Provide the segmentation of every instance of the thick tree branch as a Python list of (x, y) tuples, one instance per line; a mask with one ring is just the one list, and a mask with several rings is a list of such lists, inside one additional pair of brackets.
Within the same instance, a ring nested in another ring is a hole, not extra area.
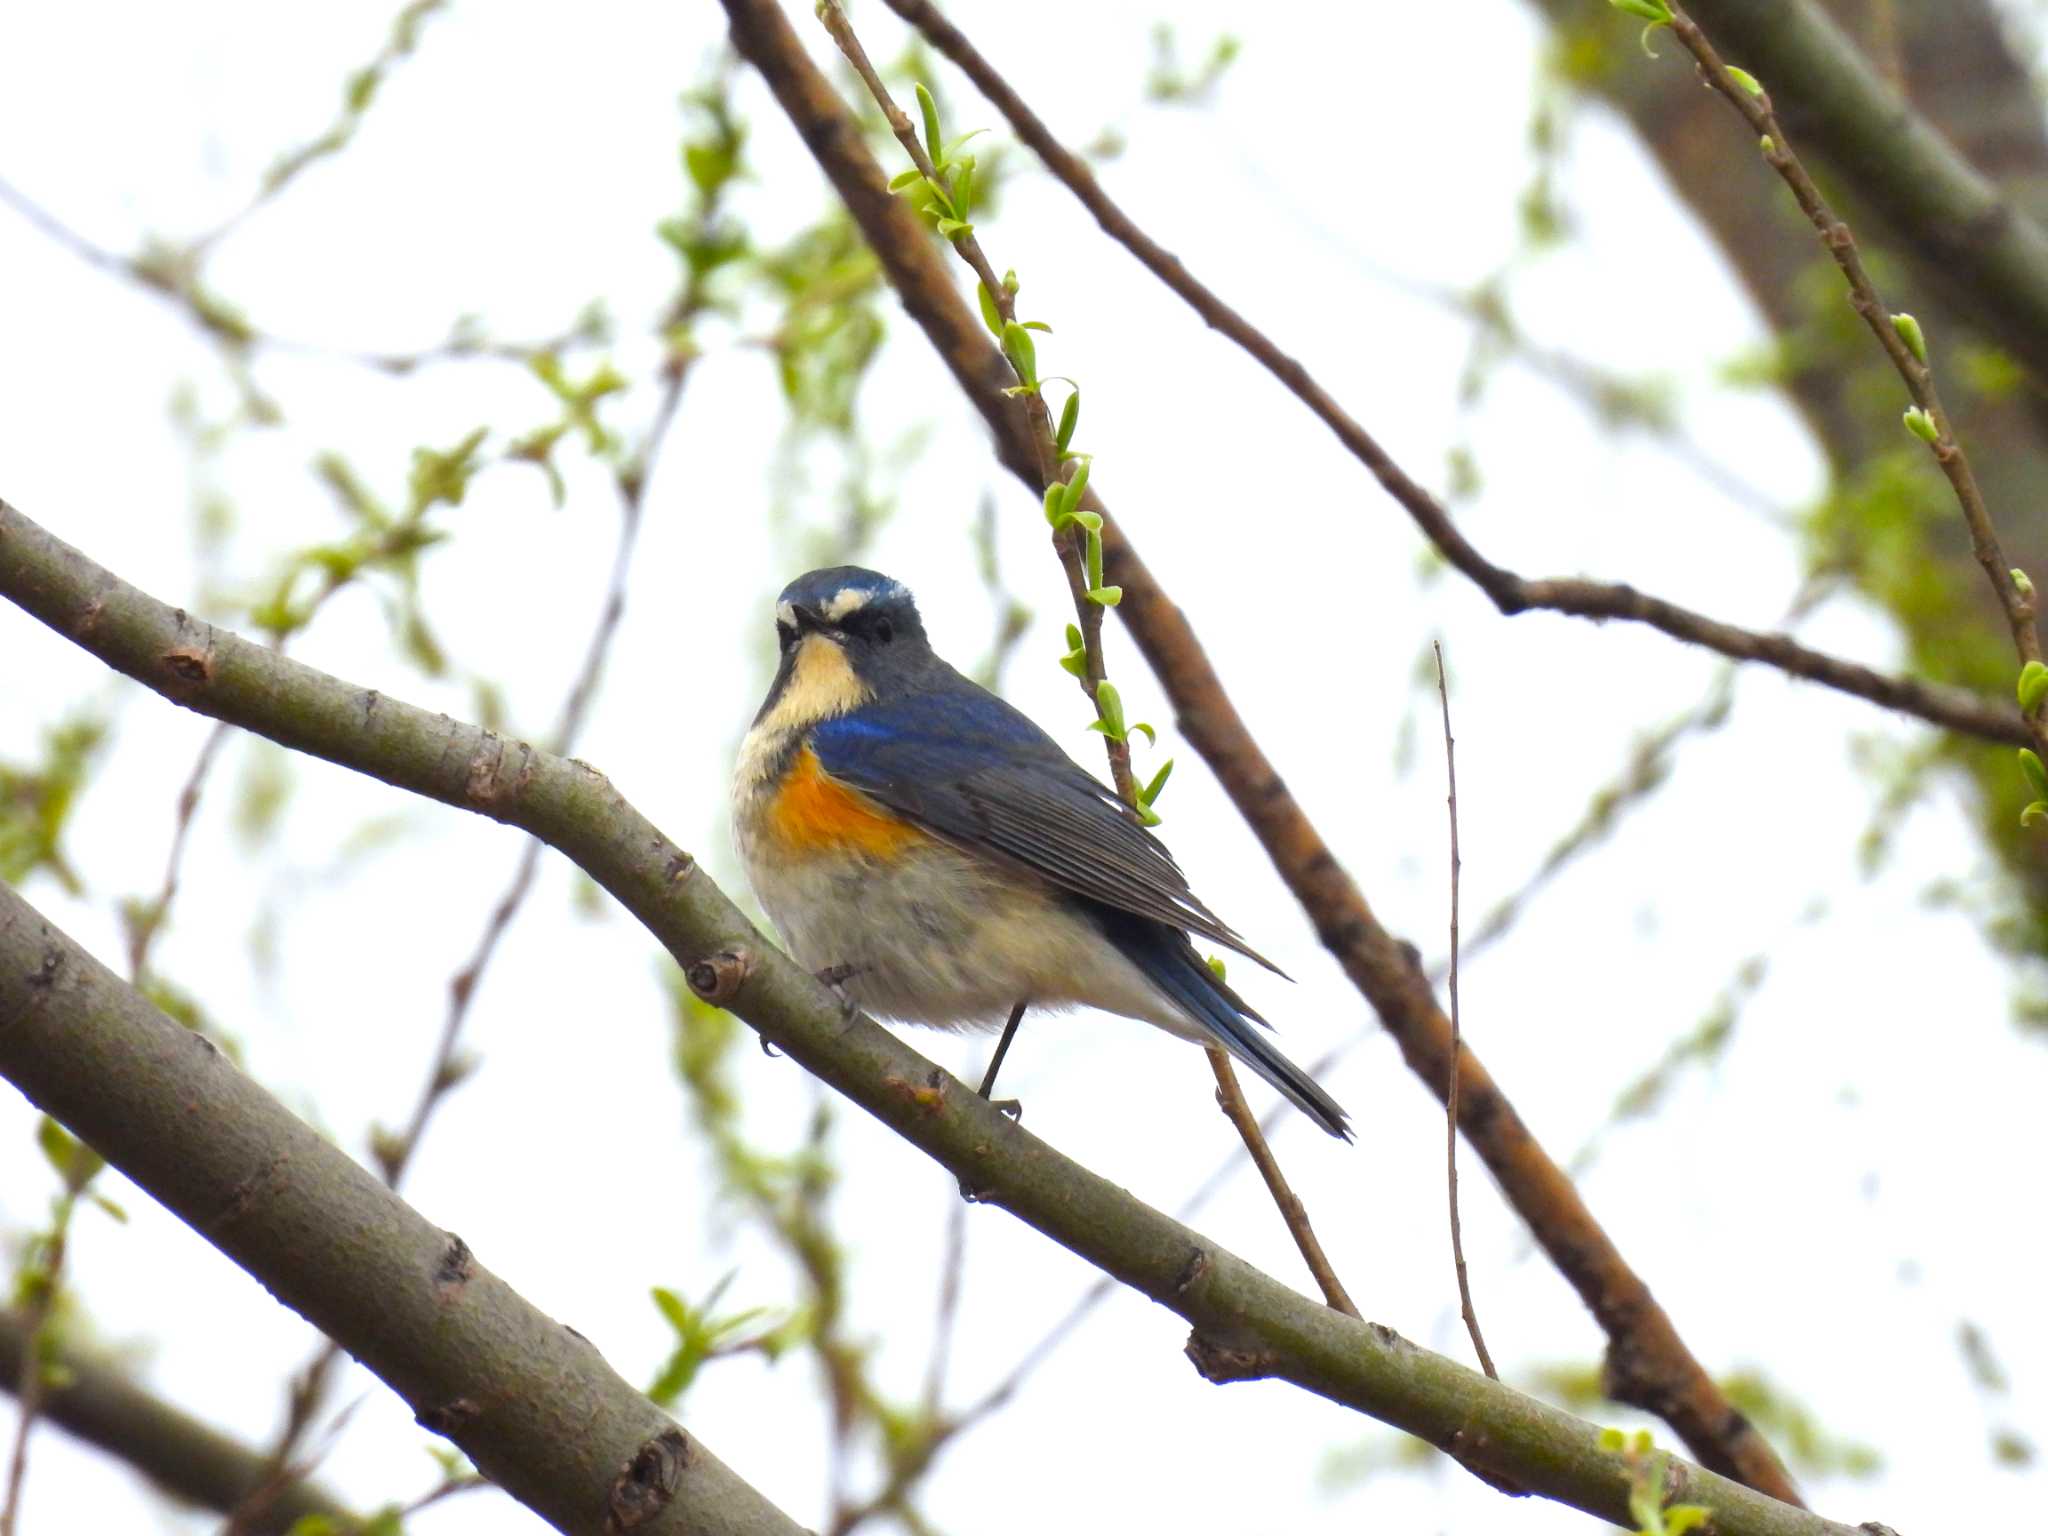
[[(129, 1466), (178, 1499), (224, 1515), (267, 1479), (270, 1469), (268, 1458), (148, 1392), (115, 1366), (65, 1348), (59, 1353), (60, 1377), (46, 1383), (40, 1416)], [(318, 1485), (299, 1481), (267, 1505), (262, 1518), (249, 1527), (252, 1536), (281, 1536), (299, 1517), (327, 1515), (349, 1530), (362, 1522)], [(17, 1381), (24, 1362), (29, 1330), (18, 1313), (0, 1311), (0, 1381)]]
[[(460, 1239), (433, 1226), (234, 1067), (202, 1037), (173, 1022), (59, 932), (9, 887), (0, 887), (0, 1072), (314, 1325), (343, 1344), (405, 1399), (425, 1426), (452, 1439), (488, 1477), (567, 1534), (615, 1536), (628, 1520), (641, 1536), (677, 1532), (796, 1536), (800, 1529), (612, 1371), (586, 1339), (541, 1313), (480, 1265)], [(73, 623), (156, 650), (153, 671), (170, 685), (206, 691), (205, 671), (278, 690), (270, 705), (294, 714), (289, 677), (239, 663), (265, 650), (241, 640), (212, 651), (159, 645), (165, 634), (203, 628), (144, 598), (134, 607), (108, 581), (92, 596), (23, 561), (22, 522), (0, 503), (0, 560), (12, 595), (18, 580), (62, 605)], [(361, 706), (377, 697), (343, 689)]]
[[(1108, 579), (1124, 589), (1118, 612), (1175, 706), (1181, 730), (1209, 764), (1346, 973), (1379, 1013), (1411, 1067), (1441, 1100), (1447, 1093), (1452, 1032), (1412, 949), (1383, 927), (1247, 729), (1181, 610), (1164, 594), (1114, 519), (1106, 519), (1103, 534)], [(1593, 1216), (1562, 1169), (1543, 1150), (1475, 1055), (1459, 1051), (1460, 1126), (1550, 1258), (1573, 1285), (1608, 1336), (1612, 1395), (1664, 1418), (1704, 1464), (1795, 1503), (1797, 1488), (1767, 1443), (1731, 1405)], [(989, 425), (1004, 464), (1036, 491), (1037, 448), (1029, 419), (1004, 391), (1010, 370), (955, 289), (933, 242), (888, 187), (849, 112), (806, 53), (773, 0), (724, 0), (737, 48), (759, 69), (877, 253), (904, 305)], [(1087, 504), (1106, 512), (1092, 481)]]
[[(1630, 1470), (1588, 1424), (1296, 1292), (1058, 1153), (868, 1018), (848, 1019), (832, 993), (766, 942), (701, 869), (632, 808), (594, 769), (332, 678), (148, 598), (0, 502), (0, 591), (60, 634), (174, 701), (421, 795), (525, 829), (574, 859), (669, 948), (700, 997), (733, 1010), (778, 1048), (950, 1170), (978, 1193), (1192, 1323), (1190, 1355), (1211, 1381), (1278, 1377), (1427, 1439), (1486, 1476), (1614, 1520), (1626, 1518)], [(10, 891), (0, 897), (0, 1070), (377, 1371), (496, 1480), (573, 1531), (598, 1529), (588, 1512), (626, 1460), (677, 1432), (572, 1334), (537, 1315), (467, 1254), (228, 1065), (201, 1039), (173, 1025), (55, 932)], [(1854, 1536), (1849, 1529), (1700, 1468), (1674, 1462), (1669, 1497), (1711, 1506), (1720, 1536)], [(787, 1524), (707, 1453), (692, 1447), (675, 1502), (643, 1530), (786, 1530)], [(741, 1504), (756, 1512), (744, 1528), (727, 1518)]]
[(1531, 579), (1494, 564), (1469, 542), (1434, 496), (1395, 462), (1380, 443), (1323, 388), (1302, 364), (1191, 273), (1180, 259), (1142, 231), (1105, 192), (1084, 160), (1065, 147), (985, 58), (928, 0), (885, 0), (938, 50), (962, 69), (1052, 172), (1093, 214), (1101, 228), (1195, 310), (1204, 322), (1239, 345), (1317, 416), (1409, 515), (1422, 533), (1451, 565), (1481, 588), (1505, 615), (1545, 609), (1578, 617), (1638, 621), (1683, 642), (1698, 645), (1739, 661), (1761, 663), (1958, 732), (2018, 744), (2033, 740), (2015, 711), (1963, 690), (1884, 673), (1807, 648), (1785, 635), (1741, 629), (1618, 584), (1578, 578)]

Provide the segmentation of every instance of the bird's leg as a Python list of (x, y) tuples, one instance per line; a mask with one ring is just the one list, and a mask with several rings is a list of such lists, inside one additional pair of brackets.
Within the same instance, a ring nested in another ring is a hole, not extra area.
[(991, 1102), (997, 1109), (1015, 1119), (1021, 1118), (1021, 1103), (1017, 1100), (993, 1101), (991, 1095), (998, 1073), (1015, 1036), (1022, 1018), (1028, 1006), (1028, 999), (1022, 999), (1016, 1003), (996, 1046), (978, 1092), (980, 1097)]
[[(1000, 1112), (1014, 1119), (1021, 1119), (1021, 1103), (1015, 1099), (997, 1101), (990, 1098), (1001, 1065), (1015, 1036), (1021, 1020), (1029, 1005), (1029, 999), (1020, 999), (1013, 1008), (993, 1053), (978, 1092), (979, 1096)], [(962, 1179), (959, 1186), (962, 1199), (976, 1203), (985, 1198), (984, 1192), (976, 1190), (966, 1179)]]

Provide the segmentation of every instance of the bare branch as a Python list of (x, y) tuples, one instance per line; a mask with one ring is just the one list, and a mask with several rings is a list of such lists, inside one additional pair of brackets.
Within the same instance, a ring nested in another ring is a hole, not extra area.
[(1485, 1375), (1497, 1380), (1498, 1375), (1483, 1338), (1472, 1298), (1463, 1246), (1458, 1194), (1456, 1154), (1458, 1136), (1459, 1072), (1462, 1032), (1459, 999), (1459, 897), (1461, 865), (1458, 830), (1455, 752), (1441, 642), (1433, 643), (1441, 708), (1448, 787), (1450, 898), (1448, 988), (1451, 1033), (1450, 1076), (1446, 1096), (1446, 1169), (1450, 1235), (1462, 1316)]
[(1355, 1319), (1361, 1316), (1342, 1284), (1313, 1230), (1303, 1204), (1288, 1183), (1253, 1111), (1244, 1097), (1228, 1056), (1215, 1046), (1206, 1051), (1216, 1081), (1218, 1103), (1243, 1139), (1244, 1147), (1258, 1169), (1297, 1246), (1330, 1307)]
[[(268, 1475), (268, 1458), (148, 1392), (113, 1365), (69, 1349), (60, 1349), (56, 1361), (62, 1371), (44, 1388), (43, 1418), (125, 1463), (177, 1498), (224, 1514)], [(250, 1527), (253, 1536), (280, 1536), (302, 1516), (322, 1514), (351, 1528), (361, 1522), (344, 1506), (318, 1486), (301, 1482), (270, 1505), (261, 1521)], [(18, 1312), (0, 1312), (0, 1381), (13, 1382), (22, 1370), (30, 1345), (31, 1327)]]

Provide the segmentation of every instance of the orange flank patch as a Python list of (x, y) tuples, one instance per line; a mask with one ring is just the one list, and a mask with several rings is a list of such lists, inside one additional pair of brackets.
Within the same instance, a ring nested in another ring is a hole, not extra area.
[(767, 818), (774, 836), (794, 853), (855, 852), (888, 859), (927, 836), (859, 792), (834, 782), (823, 769), (815, 753), (807, 746), (800, 749), (788, 773), (774, 792)]

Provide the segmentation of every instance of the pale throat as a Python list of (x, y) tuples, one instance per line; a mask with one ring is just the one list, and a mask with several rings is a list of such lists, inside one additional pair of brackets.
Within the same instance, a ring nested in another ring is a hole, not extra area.
[(839, 644), (812, 633), (801, 638), (788, 680), (772, 707), (751, 730), (741, 747), (736, 777), (740, 785), (754, 785), (762, 781), (791, 735), (856, 709), (873, 698), (871, 690), (859, 679)]

